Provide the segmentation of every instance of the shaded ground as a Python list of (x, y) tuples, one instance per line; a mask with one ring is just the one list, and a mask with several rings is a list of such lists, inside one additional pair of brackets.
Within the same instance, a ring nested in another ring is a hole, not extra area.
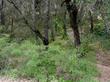
[(98, 69), (100, 72), (100, 74), (98, 78), (96, 78), (100, 81), (98, 82), (110, 82), (110, 55), (108, 55), (102, 52), (99, 52), (97, 55), (97, 65)]

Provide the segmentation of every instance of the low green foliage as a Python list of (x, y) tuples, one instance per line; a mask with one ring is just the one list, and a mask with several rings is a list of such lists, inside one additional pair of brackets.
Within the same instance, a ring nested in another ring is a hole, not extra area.
[(110, 34), (106, 32), (105, 28), (102, 22), (98, 22), (96, 25), (95, 29), (94, 27), (94, 31), (93, 35), (95, 39), (95, 41), (99, 41), (101, 45), (102, 48), (106, 50), (110, 50), (110, 46), (109, 48), (110, 44)]
[[(8, 39), (2, 38), (0, 40), (1, 43), (2, 41), (3, 45), (0, 45), (1, 50), (0, 55), (0, 57), (4, 56), (7, 58), (7, 62), (8, 62), (1, 73), (4, 74), (10, 75), (12, 77), (19, 77), (30, 78), (34, 78), (39, 79), (40, 82), (46, 82), (46, 81), (50, 82), (53, 80), (57, 82), (87, 82), (87, 80), (91, 78), (91, 82), (94, 82), (92, 79), (93, 78), (97, 75), (97, 72), (95, 64), (91, 61), (89, 61), (88, 56), (89, 54), (93, 58), (92, 56), (95, 56), (92, 54), (96, 54), (93, 52), (95, 51), (90, 48), (89, 43), (82, 44), (81, 48), (79, 50), (73, 47), (69, 41), (70, 40), (64, 41), (66, 40), (59, 40), (54, 42), (49, 45), (49, 47), (48, 51), (45, 51), (43, 46), (41, 45), (36, 45), (30, 41), (28, 40), (24, 41), (19, 44), (15, 42), (11, 43), (8, 43), (7, 40)], [(80, 53), (87, 54), (82, 58), (78, 58), (78, 54)], [(0, 61), (3, 61), (3, 57), (2, 60)], [(92, 52), (94, 53), (91, 53)], [(61, 69), (58, 69), (59, 68)], [(88, 78), (85, 78), (86, 77)]]

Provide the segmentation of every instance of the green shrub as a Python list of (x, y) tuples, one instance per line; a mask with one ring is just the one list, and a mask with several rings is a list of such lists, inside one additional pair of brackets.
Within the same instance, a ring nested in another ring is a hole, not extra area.
[(8, 64), (8, 58), (7, 57), (0, 54), (0, 70), (1, 70), (5, 69)]
[(4, 38), (0, 38), (0, 50), (4, 47), (8, 45), (8, 38), (6, 37), (2, 37)]

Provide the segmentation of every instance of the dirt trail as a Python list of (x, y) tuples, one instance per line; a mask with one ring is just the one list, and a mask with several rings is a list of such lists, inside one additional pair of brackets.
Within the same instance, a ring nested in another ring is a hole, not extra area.
[(24, 79), (15, 79), (7, 77), (0, 77), (0, 82), (38, 82), (36, 81)]
[(100, 81), (98, 82), (110, 82), (110, 55), (106, 55), (105, 53), (101, 52), (97, 54), (97, 65), (98, 69), (100, 72), (100, 76), (96, 78)]

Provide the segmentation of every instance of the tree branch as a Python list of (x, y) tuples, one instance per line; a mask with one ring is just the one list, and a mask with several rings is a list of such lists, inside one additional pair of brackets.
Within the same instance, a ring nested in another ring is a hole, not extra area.
[(33, 32), (38, 36), (39, 36), (39, 37), (43, 42), (44, 44), (44, 39), (45, 39), (42, 35), (39, 30), (34, 27), (34, 28), (31, 26), (25, 16), (24, 17), (21, 11), (12, 0), (6, 0), (10, 3), (11, 3), (20, 14), (21, 15), (23, 16), (23, 19), (25, 23), (31, 30)]

